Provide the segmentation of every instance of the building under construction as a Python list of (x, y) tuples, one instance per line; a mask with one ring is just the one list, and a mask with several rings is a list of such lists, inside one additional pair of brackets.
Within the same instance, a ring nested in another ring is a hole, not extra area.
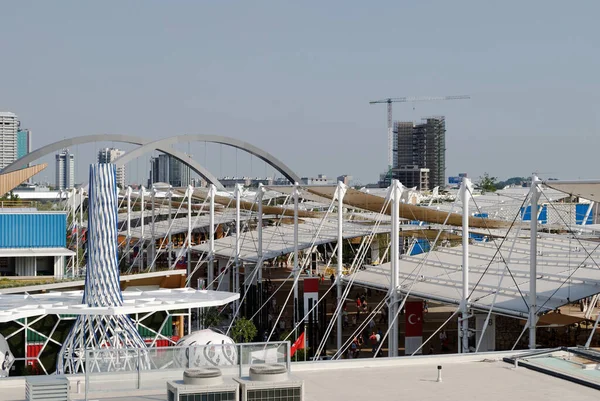
[(407, 187), (416, 187), (420, 190), (432, 189), (437, 186), (445, 187), (445, 120), (443, 116), (425, 118), (420, 124), (398, 121), (394, 123), (394, 139), (393, 166), (392, 170), (393, 178), (398, 179)]

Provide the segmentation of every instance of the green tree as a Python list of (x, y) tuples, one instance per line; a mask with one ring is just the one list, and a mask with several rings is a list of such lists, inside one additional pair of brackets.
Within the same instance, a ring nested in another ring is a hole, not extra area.
[(208, 307), (210, 308), (205, 308), (201, 310), (201, 317), (200, 321), (203, 328), (215, 327), (219, 325), (223, 319), (223, 315), (219, 313), (218, 309), (214, 307)]
[(237, 319), (231, 329), (231, 333), (233, 340), (237, 343), (246, 343), (252, 341), (255, 337), (257, 333), (257, 329), (252, 321), (243, 317)]
[(495, 192), (497, 188), (497, 177), (491, 177), (486, 171), (483, 176), (480, 177), (479, 184), (478, 184), (483, 193), (488, 192)]

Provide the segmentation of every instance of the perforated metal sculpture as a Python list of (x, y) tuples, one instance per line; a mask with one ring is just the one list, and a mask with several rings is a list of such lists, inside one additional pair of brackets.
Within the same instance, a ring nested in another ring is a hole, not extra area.
[[(88, 254), (83, 303), (91, 308), (97, 307), (123, 306), (123, 299), (120, 287), (117, 249), (117, 189), (115, 164), (95, 164), (90, 166), (89, 187), (88, 232)], [(113, 349), (132, 348), (144, 349), (146, 346), (129, 316), (125, 315), (81, 315), (77, 319), (62, 347), (57, 360), (57, 373), (80, 373), (85, 371), (86, 367), (85, 359), (87, 350), (91, 350), (92, 356), (88, 362), (91, 370), (100, 371), (128, 370), (134, 369), (137, 363), (145, 364), (145, 359), (124, 350), (120, 352)], [(102, 352), (102, 348), (110, 348), (110, 351)]]

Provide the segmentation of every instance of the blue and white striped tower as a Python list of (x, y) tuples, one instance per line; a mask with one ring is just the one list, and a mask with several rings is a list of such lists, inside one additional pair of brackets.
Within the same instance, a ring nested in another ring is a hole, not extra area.
[[(120, 288), (118, 260), (117, 201), (116, 169), (114, 164), (102, 163), (90, 165), (88, 221), (88, 254), (83, 303), (90, 307), (123, 306), (123, 300)], [(78, 317), (62, 347), (57, 360), (57, 373), (73, 374), (85, 372), (85, 350), (107, 348), (145, 348), (145, 344), (128, 315), (89, 315)], [(113, 366), (115, 370), (132, 368), (125, 365)]]

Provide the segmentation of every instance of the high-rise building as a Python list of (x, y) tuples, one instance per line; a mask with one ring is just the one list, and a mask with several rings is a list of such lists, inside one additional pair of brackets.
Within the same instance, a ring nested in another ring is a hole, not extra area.
[(19, 122), (16, 114), (9, 112), (0, 112), (0, 170), (12, 163), (17, 159), (17, 134), (19, 127)]
[[(20, 128), (17, 133), (17, 160), (31, 152), (32, 148), (31, 141), (32, 140), (31, 131), (28, 129), (22, 129)], [(21, 166), (24, 168), (29, 166), (29, 164)]]
[[(393, 170), (395, 179), (402, 169), (404, 179), (408, 176), (414, 176), (416, 181), (412, 183), (402, 183), (410, 187), (414, 186), (418, 187), (428, 181), (428, 189), (445, 186), (445, 118), (441, 116), (425, 118), (421, 124), (415, 124), (411, 122), (394, 122), (394, 128), (395, 138), (394, 143), (396, 144)], [(428, 179), (424, 180), (424, 173), (421, 169), (428, 169)]]
[[(98, 151), (98, 163), (111, 163), (120, 157), (125, 154), (125, 151), (115, 148), (105, 148)], [(117, 184), (121, 189), (125, 188), (125, 166), (118, 166), (116, 169), (116, 178)]]
[(68, 150), (70, 149), (63, 149), (60, 153), (55, 154), (56, 164), (56, 189), (61, 190), (73, 188), (75, 185), (75, 155)]
[(159, 156), (151, 159), (151, 168), (148, 186), (152, 186), (152, 184), (160, 182), (167, 183), (174, 187), (184, 187), (189, 185), (191, 181), (191, 174), (190, 167), (172, 156), (165, 154), (160, 154)]
[(405, 165), (392, 170), (393, 176), (401, 182), (405, 187), (410, 188), (415, 188), (421, 191), (429, 189), (429, 169), (425, 168), (421, 168), (415, 165), (411, 166), (409, 165)]

